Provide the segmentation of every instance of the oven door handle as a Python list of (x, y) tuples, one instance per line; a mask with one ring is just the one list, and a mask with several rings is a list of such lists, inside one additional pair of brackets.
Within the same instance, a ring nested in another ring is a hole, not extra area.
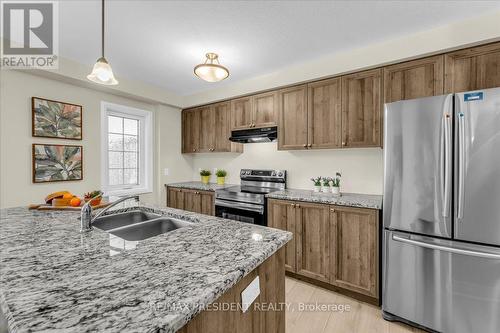
[(251, 211), (256, 212), (260, 214), (264, 214), (264, 206), (262, 205), (256, 205), (247, 203), (235, 202), (230, 202), (216, 199), (215, 202), (215, 206), (219, 206), (237, 209)]

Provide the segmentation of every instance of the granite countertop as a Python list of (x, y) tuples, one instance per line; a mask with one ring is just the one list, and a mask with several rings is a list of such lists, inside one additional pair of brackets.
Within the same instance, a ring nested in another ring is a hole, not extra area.
[(141, 241), (127, 241), (97, 229), (84, 233), (79, 232), (78, 212), (51, 212), (14, 208), (0, 210), (0, 304), (12, 332), (57, 330), (67, 332), (97, 331), (102, 332), (175, 332), (183, 326), (206, 306), (214, 301), (291, 239), (292, 233), (169, 208), (148, 207), (120, 208), (125, 210), (136, 209), (146, 210), (195, 222), (193, 226), (176, 230)]
[(218, 189), (222, 189), (225, 188), (232, 186), (237, 186), (234, 184), (229, 184), (219, 185), (215, 183), (211, 183), (205, 184), (199, 181), (191, 181), (187, 182), (181, 182), (177, 183), (165, 184), (166, 186), (171, 187), (190, 189), (199, 190), (210, 191), (214, 191)]
[(374, 195), (350, 193), (342, 193), (341, 196), (335, 195), (331, 193), (317, 193), (311, 190), (287, 189), (285, 190), (271, 193), (266, 196), (269, 198), (301, 201), (305, 202), (322, 203), (340, 205), (345, 206), (378, 209), (382, 209), (382, 195)]

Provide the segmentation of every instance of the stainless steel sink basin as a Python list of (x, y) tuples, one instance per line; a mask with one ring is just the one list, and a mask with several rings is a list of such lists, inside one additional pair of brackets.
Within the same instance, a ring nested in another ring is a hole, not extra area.
[(135, 210), (137, 211), (131, 211), (98, 217), (91, 225), (102, 230), (107, 231), (118, 228), (131, 225), (161, 217), (161, 215)]
[(135, 241), (142, 240), (175, 230), (181, 228), (192, 226), (194, 225), (194, 223), (172, 218), (165, 217), (161, 217), (151, 220), (137, 223), (132, 225), (110, 230), (108, 232), (111, 234), (121, 238), (128, 241)]

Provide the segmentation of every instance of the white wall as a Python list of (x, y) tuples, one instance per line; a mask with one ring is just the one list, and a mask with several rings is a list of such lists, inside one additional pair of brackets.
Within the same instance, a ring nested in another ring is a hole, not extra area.
[[(11, 207), (43, 202), (43, 198), (49, 193), (61, 190), (68, 190), (78, 195), (101, 187), (100, 172), (100, 102), (105, 101), (151, 111), (155, 113), (155, 159), (154, 192), (141, 197), (145, 202), (164, 203), (164, 190), (162, 184), (167, 181), (182, 181), (191, 177), (192, 170), (188, 162), (189, 157), (183, 157), (180, 153), (181, 138), (180, 134), (181, 122), (179, 109), (162, 105), (153, 105), (108, 93), (42, 77), (19, 71), (1, 70), (0, 108), (0, 207)], [(83, 141), (41, 138), (31, 137), (31, 96), (36, 96), (83, 105)], [(84, 180), (76, 181), (32, 184), (32, 162), (31, 151), (32, 143), (76, 144), (84, 146)], [(160, 163), (170, 165), (173, 172), (168, 178), (160, 174)]]
[[(193, 157), (193, 180), (200, 180), (198, 172), (199, 168), (206, 169), (223, 168), (228, 171), (227, 182), (239, 184), (239, 172), (241, 168), (286, 169), (288, 173), (287, 187), (292, 188), (301, 188), (310, 189), (312, 185), (310, 178), (314, 176), (334, 176), (337, 170), (343, 174), (342, 183), (342, 191), (372, 194), (382, 194), (383, 168), (383, 151), (379, 148), (299, 151), (277, 151), (277, 143), (263, 143), (245, 144), (243, 154), (212, 153), (198, 154)], [(215, 181), (214, 175), (210, 181)]]

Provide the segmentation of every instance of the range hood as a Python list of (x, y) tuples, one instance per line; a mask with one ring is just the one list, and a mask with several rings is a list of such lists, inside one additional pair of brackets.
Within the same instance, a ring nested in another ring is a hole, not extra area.
[(233, 142), (244, 143), (249, 143), (270, 142), (276, 140), (277, 136), (277, 127), (254, 128), (252, 129), (240, 130), (232, 131), (229, 140)]

